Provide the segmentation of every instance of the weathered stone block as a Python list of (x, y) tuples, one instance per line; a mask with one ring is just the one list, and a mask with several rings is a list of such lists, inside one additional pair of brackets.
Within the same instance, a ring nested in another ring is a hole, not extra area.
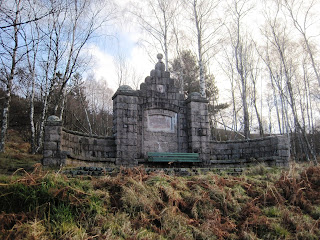
[(43, 152), (43, 156), (44, 158), (48, 158), (53, 156), (53, 151), (51, 150), (44, 150)]
[(57, 158), (45, 158), (42, 160), (42, 164), (45, 166), (59, 166), (61, 162), (61, 159)]
[(290, 155), (290, 151), (288, 150), (279, 150), (279, 156), (284, 157), (288, 157)]
[(46, 126), (45, 129), (45, 134), (50, 134), (48, 135), (53, 134), (60, 134), (61, 130), (61, 127), (59, 126)]
[(46, 134), (45, 137), (45, 141), (53, 142), (57, 142), (61, 140), (61, 138), (60, 134), (56, 134), (57, 133), (53, 134)]
[(57, 142), (44, 142), (43, 148), (45, 149), (43, 150), (51, 150), (56, 151), (57, 149), (57, 145), (58, 147)]

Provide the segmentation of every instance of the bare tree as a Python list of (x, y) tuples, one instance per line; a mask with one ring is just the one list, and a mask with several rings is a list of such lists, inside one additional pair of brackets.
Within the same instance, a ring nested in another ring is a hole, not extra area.
[(197, 52), (199, 69), (200, 85), (200, 93), (202, 97), (206, 97), (205, 72), (205, 67), (208, 63), (209, 59), (214, 55), (212, 52), (213, 48), (218, 44), (213, 40), (216, 34), (222, 25), (217, 13), (218, 13), (217, 8), (220, 1), (210, 0), (186, 0), (189, 7), (191, 19), (196, 29), (195, 33), (197, 45)]
[[(232, 114), (231, 127), (227, 128), (231, 129), (236, 132), (238, 131), (238, 116), (239, 108), (238, 110), (237, 105), (238, 107), (236, 94), (237, 88), (236, 89), (237, 82), (236, 73), (234, 67), (234, 60), (232, 52), (231, 55), (225, 46), (224, 48), (223, 46), (223, 57), (219, 58), (220, 60), (218, 62), (223, 72), (229, 80), (230, 82), (231, 87), (230, 92), (231, 96)], [(225, 121), (222, 120), (224, 128), (226, 125)], [(221, 117), (222, 119), (222, 115), (220, 115)]]
[(252, 88), (251, 99), (252, 103), (256, 116), (258, 123), (259, 130), (259, 134), (262, 138), (264, 135), (264, 129), (262, 121), (262, 118), (259, 112), (257, 104), (257, 89), (258, 79), (260, 75), (260, 60), (253, 49), (251, 50), (254, 51), (252, 54), (250, 63), (251, 67), (249, 78), (250, 80), (251, 78)]
[[(79, 0), (67, 5), (66, 9), (67, 17), (65, 22), (64, 29), (66, 32), (66, 37), (62, 39), (59, 35), (60, 44), (64, 44), (64, 60), (65, 60), (61, 69), (61, 84), (59, 94), (63, 96), (65, 92), (65, 88), (67, 83), (79, 67), (79, 62), (80, 55), (85, 45), (93, 35), (105, 22), (110, 21), (113, 17), (113, 10), (115, 9), (110, 9), (106, 16), (104, 11), (102, 10), (106, 10), (105, 5), (97, 6), (98, 5), (93, 6), (93, 4), (97, 4), (99, 1), (93, 1)], [(55, 113), (56, 115), (60, 104), (60, 117), (62, 117), (63, 111), (64, 99), (62, 96), (57, 102), (55, 106)]]
[(49, 103), (54, 103), (53, 114), (58, 114), (61, 119), (64, 112), (65, 98), (67, 92), (66, 88), (70, 79), (90, 59), (85, 59), (81, 56), (85, 46), (100, 28), (109, 22), (116, 18), (116, 9), (112, 1), (103, 2), (99, 1), (88, 1), (82, 0), (69, 2), (64, 0), (58, 1), (51, 0), (49, 8), (54, 10), (50, 17), (43, 20), (45, 28), (42, 29), (46, 37), (43, 44), (43, 49), (42, 56), (44, 57), (42, 66), (43, 68), (43, 82), (42, 86), (43, 94), (43, 109), (41, 119), (37, 150), (40, 150), (43, 136), (43, 129), (46, 117), (49, 107)]
[[(316, 12), (316, 5), (320, 5), (315, 0), (307, 1), (300, 0), (296, 1), (290, 0), (283, 1), (283, 5), (289, 14), (294, 26), (302, 36), (305, 46), (305, 50), (308, 54), (311, 61), (311, 65), (320, 87), (320, 76), (318, 67), (315, 58), (315, 53), (312, 47), (312, 38), (317, 35), (313, 31), (318, 27), (314, 26), (317, 21), (312, 19), (314, 15), (318, 15), (318, 12)], [(313, 33), (311, 36), (311, 30)]]
[(151, 38), (146, 38), (142, 40), (149, 45), (157, 48), (160, 47), (164, 54), (165, 58), (166, 71), (167, 69), (168, 71), (169, 52), (170, 45), (172, 41), (174, 36), (173, 31), (173, 25), (175, 17), (179, 13), (179, 9), (180, 1), (162, 0), (155, 0), (157, 1), (150, 0), (146, 0), (142, 3), (148, 7), (142, 6), (138, 7), (134, 7), (134, 10), (130, 12), (137, 18), (138, 22), (142, 28)]
[(43, 41), (44, 48), (43, 55), (43, 59), (41, 60), (43, 73), (41, 87), (42, 100), (43, 106), (41, 115), (39, 132), (38, 137), (36, 152), (40, 150), (42, 146), (44, 130), (45, 121), (47, 114), (49, 106), (50, 97), (53, 91), (54, 86), (57, 81), (57, 76), (58, 66), (59, 62), (62, 57), (60, 49), (60, 45), (59, 36), (61, 35), (63, 24), (66, 18), (66, 14), (62, 5), (56, 4), (51, 0), (49, 9), (55, 9), (52, 15), (51, 15), (43, 21), (43, 25), (46, 25), (40, 30), (44, 33), (45, 37)]
[(294, 43), (292, 43), (288, 40), (290, 39), (288, 26), (284, 19), (280, 19), (279, 15), (281, 7), (280, 2), (277, 1), (275, 2), (276, 10), (274, 13), (269, 13), (265, 15), (266, 19), (267, 27), (265, 35), (277, 54), (281, 68), (281, 72), (280, 76), (282, 76), (284, 81), (284, 86), (279, 85), (278, 88), (281, 92), (284, 97), (286, 102), (290, 108), (292, 114), (294, 127), (294, 131), (296, 134), (302, 150), (303, 150), (308, 161), (311, 157), (314, 163), (317, 164), (317, 162), (315, 154), (306, 135), (305, 129), (301, 125), (298, 114), (297, 105), (297, 100), (293, 83), (296, 78), (297, 65), (297, 61), (298, 57), (294, 55), (293, 49), (297, 49), (297, 45)]
[[(29, 78), (30, 78), (31, 87), (31, 91), (29, 95), (30, 107), (30, 111), (29, 116), (30, 120), (31, 140), (31, 152), (34, 154), (36, 151), (36, 131), (34, 117), (34, 106), (36, 86), (36, 78), (37, 56), (39, 51), (39, 47), (41, 39), (41, 35), (38, 21), (34, 21), (29, 23), (29, 27), (21, 32), (22, 38), (23, 38), (26, 50), (26, 58)], [(40, 9), (34, 3), (28, 2), (29, 11), (28, 14), (28, 19), (37, 19), (37, 14)]]
[(133, 87), (133, 89), (138, 90), (140, 86), (140, 85), (143, 81), (143, 78), (141, 74), (139, 74), (137, 70), (133, 68), (131, 68), (129, 77), (130, 81), (130, 85), (134, 86)]
[(86, 79), (84, 83), (84, 91), (85, 97), (88, 102), (88, 108), (91, 113), (91, 121), (94, 134), (104, 135), (111, 134), (112, 120), (110, 117), (112, 113), (112, 102), (111, 98), (114, 92), (108, 87), (107, 80), (103, 78), (99, 79), (100, 80), (95, 79), (93, 75), (89, 75)]
[(235, 67), (241, 86), (241, 95), (243, 114), (243, 121), (244, 135), (246, 139), (250, 138), (250, 122), (248, 106), (248, 82), (249, 78), (252, 73), (252, 64), (254, 60), (252, 58), (253, 45), (252, 41), (249, 36), (249, 34), (243, 26), (244, 17), (251, 11), (253, 7), (248, 0), (233, 0), (229, 6), (229, 12), (231, 16), (231, 20), (230, 27), (227, 27), (230, 39), (234, 54), (233, 55)]
[(118, 87), (120, 87), (122, 85), (126, 85), (128, 84), (129, 72), (129, 64), (124, 53), (119, 50), (119, 48), (118, 47), (118, 52), (114, 58), (113, 59), (114, 65), (116, 69), (118, 83)]
[(1, 26), (5, 25), (5, 28), (1, 28), (0, 39), (0, 44), (1, 50), (0, 59), (2, 67), (1, 72), (2, 78), (6, 88), (5, 93), (5, 100), (2, 115), (2, 123), (0, 135), (0, 152), (4, 152), (7, 128), (8, 128), (8, 117), (11, 99), (11, 95), (13, 80), (15, 75), (15, 71), (18, 63), (21, 59), (18, 53), (19, 44), (19, 32), (21, 28), (21, 10), (22, 6), (21, 0), (16, 0), (7, 4), (3, 3), (0, 10)]

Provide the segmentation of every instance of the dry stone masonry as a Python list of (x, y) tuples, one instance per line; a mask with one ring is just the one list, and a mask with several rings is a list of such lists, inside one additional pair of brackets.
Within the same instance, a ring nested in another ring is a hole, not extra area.
[(289, 139), (284, 136), (274, 136), (262, 139), (232, 142), (215, 142), (210, 140), (210, 134), (208, 112), (208, 100), (201, 97), (199, 93), (190, 93), (187, 99), (179, 89), (175, 80), (171, 78), (162, 61), (162, 54), (157, 54), (158, 61), (155, 68), (140, 86), (140, 90), (134, 90), (128, 86), (120, 86), (113, 97), (113, 137), (90, 136), (64, 129), (60, 120), (54, 116), (49, 117), (45, 129), (45, 139), (43, 165), (60, 165), (72, 163), (76, 165), (103, 166), (134, 166), (147, 163), (148, 152), (198, 153), (202, 162), (197, 166), (240, 166), (257, 161), (263, 161), (272, 165), (287, 166), (289, 158)]

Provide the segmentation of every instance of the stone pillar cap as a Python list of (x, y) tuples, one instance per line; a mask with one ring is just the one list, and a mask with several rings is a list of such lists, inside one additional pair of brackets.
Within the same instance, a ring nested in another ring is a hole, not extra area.
[(57, 122), (61, 121), (60, 118), (54, 115), (52, 115), (48, 117), (47, 121), (53, 122)]
[(188, 96), (187, 101), (186, 99), (187, 103), (191, 101), (202, 102), (208, 102), (208, 100), (206, 98), (202, 97), (200, 93), (198, 92), (191, 92)]
[(120, 91), (135, 91), (128, 85), (122, 85), (117, 89)]

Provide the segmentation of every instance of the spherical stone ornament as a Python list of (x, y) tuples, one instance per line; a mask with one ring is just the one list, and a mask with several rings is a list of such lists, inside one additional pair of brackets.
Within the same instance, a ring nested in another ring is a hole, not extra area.
[(162, 61), (163, 55), (160, 53), (157, 54), (158, 61), (155, 66), (155, 69), (161, 71), (165, 71), (165, 65)]
[(159, 53), (157, 54), (157, 58), (160, 62), (162, 60), (163, 56), (163, 54)]

